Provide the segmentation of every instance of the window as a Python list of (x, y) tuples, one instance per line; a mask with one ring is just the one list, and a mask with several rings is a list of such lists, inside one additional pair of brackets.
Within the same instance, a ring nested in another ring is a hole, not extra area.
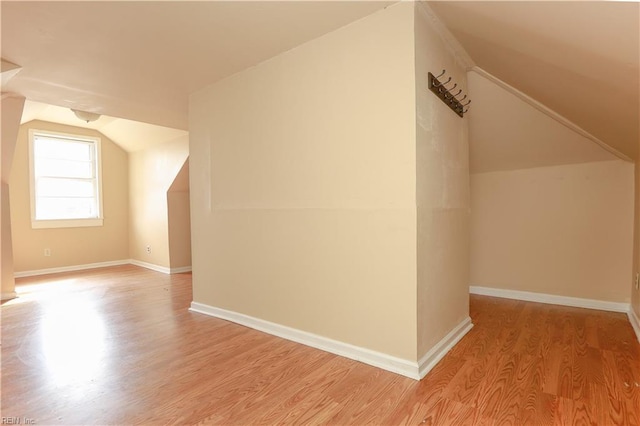
[(96, 138), (31, 130), (30, 135), (31, 218), (33, 228), (77, 227), (86, 226), (99, 226), (103, 225), (102, 210), (100, 160), (100, 139)]

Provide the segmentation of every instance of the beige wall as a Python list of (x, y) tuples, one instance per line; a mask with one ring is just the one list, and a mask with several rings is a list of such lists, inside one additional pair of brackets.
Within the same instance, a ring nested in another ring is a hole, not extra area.
[[(640, 290), (635, 288), (635, 275), (640, 272), (640, 139), (638, 142), (638, 153), (635, 166), (635, 207), (634, 214), (635, 222), (634, 231), (634, 263), (632, 282), (632, 307), (635, 311), (636, 315), (640, 318)], [(640, 7), (637, 14), (640, 18)]]
[(190, 207), (189, 178), (189, 163), (187, 159), (167, 192), (168, 228), (170, 267), (174, 268), (186, 267), (191, 266), (191, 248)]
[(190, 99), (191, 181), (193, 263), (194, 301), (241, 313), (410, 360), (416, 360), (416, 311), (415, 112), (413, 3), (400, 3), (339, 29), (195, 93)]
[[(24, 124), (20, 128), (10, 183), (11, 191), (11, 208), (15, 271), (17, 272), (128, 259), (128, 161), (126, 152), (100, 133), (93, 130), (35, 120)], [(100, 227), (37, 229), (31, 229), (29, 177), (28, 136), (29, 129), (34, 129), (98, 137), (101, 137), (103, 207), (104, 225)], [(45, 257), (43, 253), (45, 248), (51, 249), (51, 257)]]
[[(129, 206), (130, 210), (129, 233), (129, 254), (132, 259), (164, 267), (170, 267), (168, 208), (167, 192), (184, 163), (189, 154), (189, 144), (188, 137), (182, 137), (176, 140), (151, 147), (142, 151), (133, 152), (129, 154)], [(150, 246), (151, 252), (147, 253), (146, 246)]]
[(637, 316), (640, 317), (640, 290), (635, 287), (635, 274), (640, 273), (640, 147), (639, 149), (638, 160), (636, 161), (635, 168), (635, 205), (634, 216), (635, 220), (634, 244), (634, 262), (632, 282), (632, 306)]
[(477, 174), (471, 175), (471, 285), (626, 303), (630, 302), (629, 272), (632, 268), (633, 184), (633, 165), (622, 161), (611, 161)]
[(452, 76), (459, 88), (466, 89), (466, 73), (463, 67), (456, 62), (454, 54), (435, 30), (425, 10), (418, 6), (416, 17), (416, 53), (417, 139), (417, 234), (418, 358), (422, 356), (469, 315), (468, 293), (469, 273), (469, 174), (467, 118), (462, 119), (450, 109), (428, 89), (428, 71), (438, 73), (445, 67), (448, 76)]
[(17, 95), (2, 93), (0, 115), (1, 120), (0, 139), (1, 160), (0, 201), (1, 206), (0, 215), (0, 262), (1, 296), (2, 300), (13, 298), (15, 294), (14, 263), (12, 245), (12, 233), (11, 224), (9, 182), (19, 129), (25, 98)]
[(0, 266), (1, 280), (1, 299), (4, 300), (15, 297), (15, 289), (14, 266), (12, 246), (12, 237), (10, 215), (10, 203), (9, 186), (6, 182), (1, 182), (0, 193), (0, 203), (2, 217), (0, 219), (0, 240), (1, 262)]

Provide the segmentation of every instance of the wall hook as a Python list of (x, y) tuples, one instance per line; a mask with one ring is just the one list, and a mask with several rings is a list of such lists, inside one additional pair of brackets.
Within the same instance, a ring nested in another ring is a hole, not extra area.
[(443, 86), (447, 84), (451, 81), (452, 78), (450, 76), (447, 81), (443, 83), (440, 83), (436, 78), (436, 81), (440, 84), (434, 84), (434, 87), (439, 87)]
[(436, 78), (432, 73), (428, 72), (428, 84), (429, 90), (433, 92), (442, 101), (459, 116), (462, 117), (468, 110), (467, 106), (470, 104), (471, 100), (468, 100), (465, 104), (461, 104), (461, 101), (468, 99), (466, 93), (462, 99), (458, 100), (457, 97), (462, 94), (462, 89), (458, 89), (456, 93), (451, 93), (459, 86), (455, 82), (451, 88), (447, 88), (446, 85), (452, 82), (452, 77), (448, 77), (446, 81), (442, 82), (437, 79), (441, 77), (447, 72), (444, 69), (441, 74)]

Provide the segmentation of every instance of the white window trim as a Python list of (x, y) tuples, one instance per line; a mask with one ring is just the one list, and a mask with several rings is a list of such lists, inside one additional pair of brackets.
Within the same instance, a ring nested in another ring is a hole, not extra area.
[[(48, 131), (35, 129), (29, 129), (29, 169), (30, 191), (31, 217), (31, 225), (33, 229), (57, 228), (78, 227), (92, 227), (103, 226), (103, 207), (102, 184), (102, 168), (101, 139), (97, 137)], [(80, 140), (93, 141), (95, 144), (97, 186), (98, 218), (78, 219), (58, 219), (36, 220), (35, 191), (35, 177), (33, 144), (35, 134), (40, 135)]]

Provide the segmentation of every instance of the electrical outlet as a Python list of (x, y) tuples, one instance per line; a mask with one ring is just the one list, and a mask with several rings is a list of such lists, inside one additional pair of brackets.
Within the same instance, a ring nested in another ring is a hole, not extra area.
[(44, 256), (47, 257), (51, 256), (51, 252), (50, 248), (45, 248), (44, 251)]
[(147, 253), (151, 253), (151, 249), (150, 245), (147, 245), (146, 247), (146, 251)]
[(635, 289), (638, 290), (640, 289), (640, 273), (636, 273), (635, 278)]

